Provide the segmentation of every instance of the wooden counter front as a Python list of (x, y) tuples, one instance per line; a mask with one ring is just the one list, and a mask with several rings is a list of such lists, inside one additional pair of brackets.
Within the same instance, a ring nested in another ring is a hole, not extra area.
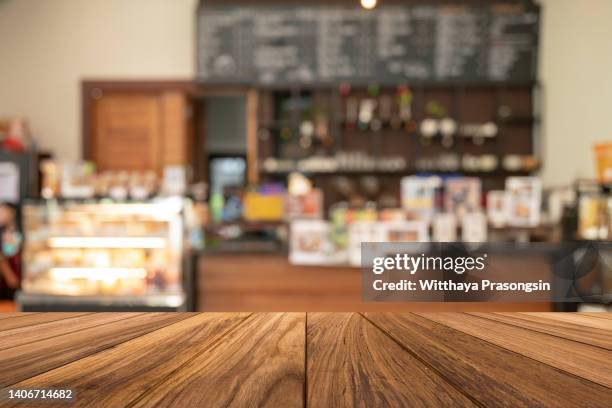
[(27, 407), (219, 407), (223, 406), (242, 407), (409, 407), (433, 406), (490, 407), (612, 407), (612, 378), (608, 361), (612, 348), (612, 314), (511, 313), (493, 314), (427, 313), (423, 314), (359, 313), (126, 313), (70, 314), (0, 314), (0, 407), (17, 406), (7, 399), (8, 389), (73, 389), (74, 401), (48, 401), (28, 402)]
[(430, 303), (424, 302), (402, 303), (378, 303), (361, 301), (361, 280), (359, 268), (325, 266), (296, 266), (289, 263), (286, 254), (210, 254), (201, 255), (198, 261), (197, 270), (197, 311), (254, 311), (267, 312), (298, 311), (302, 312), (329, 311), (363, 312), (388, 311), (488, 311), (551, 311), (551, 303)]

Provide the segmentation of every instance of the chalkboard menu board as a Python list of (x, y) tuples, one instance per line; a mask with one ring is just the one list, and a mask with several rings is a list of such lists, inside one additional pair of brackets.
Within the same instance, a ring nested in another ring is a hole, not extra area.
[(296, 6), (244, 5), (238, 6), (208, 5), (204, 3), (198, 10), (197, 59), (197, 77), (202, 82), (261, 84), (363, 82), (389, 83), (446, 81), (451, 82), (532, 82), (536, 77), (539, 27), (539, 8), (526, 2), (470, 5), (433, 5), (423, 4), (381, 6), (369, 11), (356, 7), (313, 5)]

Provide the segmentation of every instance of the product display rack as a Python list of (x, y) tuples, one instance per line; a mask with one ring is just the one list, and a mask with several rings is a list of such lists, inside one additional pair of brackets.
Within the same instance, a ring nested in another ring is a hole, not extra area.
[(63, 200), (31, 200), (24, 205), (24, 230), (26, 238), (23, 254), (24, 277), (22, 287), (16, 298), (19, 309), (23, 311), (184, 311), (193, 309), (193, 291), (190, 283), (192, 275), (190, 258), (184, 248), (184, 202), (180, 199), (155, 199), (143, 202), (113, 202), (105, 200)]

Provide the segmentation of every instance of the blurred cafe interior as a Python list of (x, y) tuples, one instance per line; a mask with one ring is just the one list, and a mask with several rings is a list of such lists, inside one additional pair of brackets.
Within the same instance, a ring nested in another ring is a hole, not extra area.
[(309, 311), (488, 310), (493, 311), (610, 310), (612, 250), (600, 252), (600, 273), (583, 284), (601, 300), (581, 303), (374, 303), (361, 300), (361, 242), (493, 242), (507, 243), (612, 242), (612, 24), (611, 0), (330, 0), (325, 1), (275, 0), (0, 0), (0, 311)]

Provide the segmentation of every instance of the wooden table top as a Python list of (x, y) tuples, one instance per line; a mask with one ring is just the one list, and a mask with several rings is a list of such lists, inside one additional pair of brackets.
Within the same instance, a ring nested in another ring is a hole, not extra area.
[[(227, 406), (318, 407), (349, 406), (479, 406), (612, 407), (612, 314), (494, 313), (433, 313), (429, 314), (353, 313), (204, 313), (197, 314), (136, 313), (0, 314), (0, 406), (10, 406), (5, 389), (58, 388), (74, 389), (75, 402), (56, 406), (205, 407)], [(40, 406), (49, 407), (57, 404), (41, 401)]]

